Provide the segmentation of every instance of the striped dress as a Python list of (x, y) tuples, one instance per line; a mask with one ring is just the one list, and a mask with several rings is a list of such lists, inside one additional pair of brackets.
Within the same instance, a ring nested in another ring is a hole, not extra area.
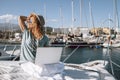
[(36, 54), (36, 51), (37, 47), (41, 47), (48, 46), (49, 42), (49, 40), (47, 36), (45, 34), (41, 40), (36, 40), (31, 32), (26, 28), (25, 27), (23, 34), (21, 46), (21, 50), (20, 59), (22, 61), (29, 61), (34, 63)]

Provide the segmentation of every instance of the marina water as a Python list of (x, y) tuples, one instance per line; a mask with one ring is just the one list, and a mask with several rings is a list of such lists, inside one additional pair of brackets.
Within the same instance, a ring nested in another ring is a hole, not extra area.
[[(104, 60), (104, 59), (109, 61), (108, 57), (109, 57), (108, 53), (106, 53), (107, 49), (108, 48), (104, 48), (100, 47), (102, 48), (97, 48), (83, 47), (79, 47), (71, 56), (70, 58), (66, 60), (66, 63), (72, 63), (79, 64), (91, 61), (98, 60)], [(110, 51), (112, 62), (113, 60), (116, 64), (120, 65), (120, 48), (112, 48), (114, 49), (110, 49)], [(66, 47), (66, 49), (64, 46), (64, 49), (61, 60), (62, 62), (68, 55), (69, 57), (69, 54), (76, 48), (70, 48)], [(113, 65), (114, 75), (115, 78), (119, 80), (120, 80), (120, 68), (116, 67), (118, 66)], [(106, 68), (112, 75), (110, 64), (108, 64)]]

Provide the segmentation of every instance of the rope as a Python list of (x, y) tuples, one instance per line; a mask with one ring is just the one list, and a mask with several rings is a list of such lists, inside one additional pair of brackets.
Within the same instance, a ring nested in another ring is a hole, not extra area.
[(116, 64), (115, 62), (111, 61), (113, 64), (120, 68), (120, 65)]
[(63, 61), (63, 63), (70, 58), (73, 54), (79, 47), (78, 45), (77, 48), (74, 49)]
[(6, 44), (3, 50), (6, 51), (7, 50), (7, 46)]
[(14, 53), (17, 47), (16, 44), (13, 49), (13, 51), (10, 56), (11, 57)]
[(109, 39), (108, 43), (107, 52), (109, 56), (108, 56), (110, 64), (112, 75), (114, 75), (113, 67), (111, 58), (110, 53), (110, 43), (109, 45), (110, 41)]
[(111, 57), (109, 52), (110, 52), (108, 47), (109, 60), (111, 68), (112, 74), (114, 75), (113, 67)]
[[(119, 65), (113, 61), (111, 60), (110, 53), (108, 51), (109, 55), (110, 63), (113, 64), (119, 68), (120, 68), (120, 65)], [(117, 50), (120, 51), (120, 50), (115, 48), (111, 50), (115, 51)], [(116, 56), (117, 58), (119, 57), (117, 56)], [(115, 57), (115, 59), (116, 59), (116, 58)], [(113, 70), (112, 71), (113, 73)]]

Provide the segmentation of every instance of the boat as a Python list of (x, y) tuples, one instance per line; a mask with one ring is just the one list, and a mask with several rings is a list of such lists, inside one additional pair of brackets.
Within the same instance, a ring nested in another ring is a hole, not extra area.
[[(64, 65), (64, 69), (61, 69), (61, 71), (57, 69), (58, 71), (54, 70), (57, 68), (54, 67), (54, 69), (52, 68), (52, 71), (51, 69), (50, 65), (46, 65), (48, 70), (48, 72), (46, 71), (42, 72), (39, 76), (36, 70), (35, 72), (37, 73), (32, 73), (32, 75), (28, 73), (23, 70), (22, 70), (21, 66), (22, 62), (16, 61), (0, 61), (0, 79), (3, 80), (115, 80), (115, 79), (111, 74), (107, 72), (103, 66), (104, 66), (103, 63), (105, 62), (101, 61), (96, 61), (80, 64), (71, 64), (65, 63)], [(59, 64), (55, 67), (59, 67), (60, 69), (61, 64), (62, 63), (56, 63)], [(54, 72), (50, 72), (48, 75), (49, 70)], [(29, 66), (31, 64), (30, 62)], [(53, 65), (55, 65), (54, 63)], [(33, 70), (35, 70), (34, 68)], [(45, 74), (46, 72), (47, 74)], [(35, 65), (34, 66), (35, 68)], [(36, 69), (37, 71), (37, 68)]]
[[(10, 61), (16, 58), (16, 60), (19, 60), (19, 56), (18, 56), (20, 52), (20, 48), (17, 48), (21, 46), (16, 45), (15, 46), (11, 45), (12, 46), (5, 45), (3, 49), (1, 47), (0, 52), (0, 60)], [(8, 50), (6, 50), (12, 47), (14, 49)]]
[(82, 47), (87, 47), (88, 46), (87, 43), (88, 42), (86, 42), (82, 40), (80, 41), (67, 42), (66, 46), (72, 48), (76, 48), (77, 46)]
[[(50, 72), (49, 74), (58, 73), (53, 75), (49, 75), (47, 74), (47, 75), (43, 72), (41, 72), (45, 74), (43, 75), (44, 74), (40, 74), (43, 76), (38, 75), (40, 76), (37, 76), (37, 70), (35, 75), (35, 73), (32, 74), (34, 75), (32, 75), (28, 73), (23, 71), (20, 66), (20, 62), (18, 61), (0, 61), (0, 74), (1, 72), (0, 77), (0, 79), (3, 80), (50, 80), (48, 79), (53, 80), (115, 80), (115, 78), (104, 69), (103, 65), (103, 61), (97, 61), (93, 62), (95, 61), (89, 63), (79, 64), (81, 65), (75, 64), (70, 64), (66, 63), (64, 64), (64, 68), (62, 72), (62, 73), (58, 71), (53, 70), (54, 72)], [(52, 70), (48, 70), (48, 71), (52, 71)], [(59, 66), (60, 68), (60, 63)], [(47, 73), (49, 72), (45, 72)], [(48, 68), (48, 65), (47, 66)], [(50, 66), (49, 67), (50, 69)], [(45, 75), (47, 76), (44, 76)]]
[(93, 38), (89, 38), (87, 42), (87, 44), (91, 47), (97, 47), (95, 48), (99, 47), (102, 47), (102, 45), (104, 42), (103, 38), (101, 37), (91, 37)]
[(68, 34), (68, 38), (66, 42), (66, 46), (72, 48), (74, 48), (78, 46), (81, 47), (86, 47), (87, 46), (87, 42), (82, 40), (82, 39), (81, 35)]
[(109, 44), (107, 41), (104, 43), (103, 42), (103, 47), (108, 47), (108, 46), (112, 48), (116, 48), (120, 47), (120, 40), (111, 40)]
[(59, 47), (64, 47), (66, 44), (66, 42), (63, 38), (63, 36), (58, 36), (60, 37), (55, 37), (55, 39), (50, 42), (50, 46), (56, 47), (54, 46)]
[[(104, 61), (100, 60), (95, 60), (97, 61), (92, 61), (87, 63), (79, 64), (65, 64), (68, 66), (64, 68), (68, 70), (64, 70), (67, 71), (65, 72), (69, 74), (65, 74), (69, 76), (70, 80), (100, 80), (98, 79), (103, 80), (115, 80), (115, 78), (105, 70), (105, 65), (103, 65), (104, 63)], [(72, 76), (73, 79), (71, 79)], [(77, 75), (74, 75), (75, 74)]]
[[(41, 56), (38, 54), (38, 56), (36, 58), (37, 62), (42, 62), (42, 64), (36, 63), (36, 61), (35, 60), (35, 64), (30, 62), (14, 61), (0, 61), (0, 80), (115, 80), (115, 78), (105, 69), (108, 63), (107, 61), (101, 60), (97, 60), (80, 64), (67, 63), (66, 64), (64, 60), (63, 62), (58, 61), (59, 59), (58, 58), (62, 55), (55, 55), (59, 48), (59, 53), (62, 52), (62, 48), (60, 47), (45, 47), (44, 49), (43, 52), (45, 52), (45, 55), (44, 53), (40, 55), (44, 56), (48, 55), (48, 57), (45, 57), (43, 58), (47, 60), (45, 61), (45, 65), (43, 60), (39, 58)], [(41, 50), (38, 49), (43, 49), (43, 48), (38, 48), (37, 53), (40, 53), (41, 53)], [(51, 59), (53, 60), (51, 63), (51, 60)], [(52, 62), (56, 62), (55, 63), (52, 63)], [(50, 63), (48, 64), (46, 64), (46, 63)], [(56, 61), (57, 60), (57, 62), (54, 61)], [(53, 50), (50, 50), (51, 49)], [(52, 57), (49, 57), (50, 56)], [(42, 61), (39, 61), (40, 60)]]
[[(109, 21), (115, 22), (114, 23), (114, 29), (116, 26), (116, 29), (114, 33), (114, 35), (113, 33), (112, 35), (110, 31), (108, 42), (107, 40), (103, 45), (103, 47), (109, 47), (116, 48), (120, 47), (120, 39), (118, 38), (117, 37), (117, 33), (119, 33), (119, 19), (118, 15), (117, 4), (116, 5), (117, 1), (118, 0), (114, 0), (114, 21), (113, 20), (109, 18)], [(110, 22), (109, 23), (109, 29), (110, 27)]]
[(8, 40), (0, 40), (0, 44), (11, 44), (15, 45), (16, 44), (20, 45), (21, 43), (21, 41)]

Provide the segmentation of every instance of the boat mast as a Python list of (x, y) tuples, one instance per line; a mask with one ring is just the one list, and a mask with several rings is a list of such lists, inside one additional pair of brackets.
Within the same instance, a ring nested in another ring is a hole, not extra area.
[(73, 0), (72, 1), (71, 5), (72, 7), (72, 27), (71, 31), (72, 29), (72, 34), (74, 34), (73, 28), (74, 26), (74, 14), (73, 10), (74, 11), (73, 9), (74, 5), (73, 7), (74, 3)]
[(92, 12), (92, 8), (91, 5), (90, 0), (89, 1), (89, 5), (90, 17), (90, 22), (93, 23), (89, 26), (92, 26), (94, 31), (93, 30), (95, 36), (95, 32), (94, 21)]
[(83, 2), (84, 1), (80, 0), (80, 27), (82, 27), (82, 6)]
[(46, 24), (47, 26), (47, 21), (46, 10), (46, 4), (44, 4), (44, 9), (45, 21), (45, 26), (44, 24), (45, 28), (45, 34), (47, 30)]
[(117, 4), (117, 0), (113, 0), (114, 2), (113, 1), (114, 5), (113, 3), (114, 7), (114, 28), (116, 28), (116, 32), (119, 33), (120, 32), (119, 29), (119, 20), (118, 15)]
[[(62, 12), (62, 8), (60, 6), (60, 16), (61, 28), (64, 29), (63, 26), (63, 17)], [(62, 30), (61, 31), (64, 35), (64, 30)]]
[(109, 34), (111, 37), (111, 27), (110, 24), (111, 26), (110, 22), (111, 20), (112, 22), (111, 17), (109, 13)]

